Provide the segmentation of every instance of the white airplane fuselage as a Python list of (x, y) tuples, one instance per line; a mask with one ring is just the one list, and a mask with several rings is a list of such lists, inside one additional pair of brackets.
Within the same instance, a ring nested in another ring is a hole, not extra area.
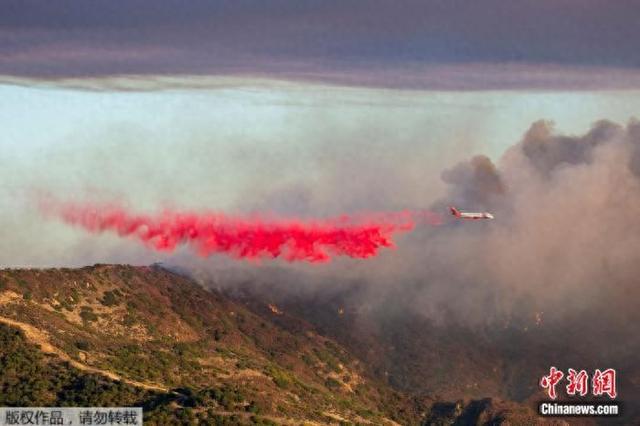
[(454, 207), (450, 207), (451, 214), (457, 218), (462, 219), (476, 220), (481, 219), (494, 219), (494, 217), (491, 213), (485, 212), (462, 212), (458, 210)]

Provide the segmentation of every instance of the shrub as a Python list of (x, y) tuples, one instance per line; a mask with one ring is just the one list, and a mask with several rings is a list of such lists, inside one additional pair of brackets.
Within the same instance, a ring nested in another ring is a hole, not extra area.
[(98, 320), (98, 316), (93, 312), (92, 308), (88, 307), (82, 307), (80, 314), (80, 316), (84, 322), (91, 322), (96, 321)]
[(83, 351), (88, 351), (91, 347), (90, 343), (88, 341), (84, 340), (79, 340), (75, 342), (75, 344), (76, 348)]
[(267, 372), (272, 378), (275, 384), (280, 388), (287, 388), (292, 383), (292, 379), (290, 375), (285, 371), (273, 366), (268, 368)]
[(100, 302), (104, 305), (109, 307), (117, 305), (119, 302), (118, 298), (115, 293), (114, 291), (106, 291), (103, 296), (103, 297)]
[(325, 381), (325, 386), (328, 388), (333, 389), (338, 388), (341, 386), (340, 382), (332, 378), (327, 378)]
[(254, 414), (259, 414), (261, 410), (260, 409), (260, 408), (255, 401), (251, 401), (246, 407), (246, 411), (250, 412)]

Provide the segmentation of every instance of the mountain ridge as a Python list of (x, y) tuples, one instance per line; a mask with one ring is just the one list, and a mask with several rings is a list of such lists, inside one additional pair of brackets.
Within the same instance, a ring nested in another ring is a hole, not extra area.
[[(149, 424), (266, 424), (445, 424), (470, 420), (498, 424), (517, 418), (536, 425), (538, 420), (530, 408), (498, 399), (447, 401), (399, 392), (376, 378), (363, 362), (330, 337), (325, 336), (303, 318), (284, 312), (269, 300), (262, 301), (262, 316), (217, 291), (203, 288), (190, 278), (157, 266), (96, 265), (80, 268), (0, 269), (0, 314), (5, 332), (28, 345), (45, 359), (56, 359), (63, 376), (82, 377), (95, 388), (122, 389), (123, 398), (115, 391), (113, 403), (141, 403), (145, 409), (145, 421)], [(56, 398), (32, 392), (30, 402), (44, 404), (69, 403), (64, 389), (56, 389)], [(82, 399), (87, 402), (106, 402), (97, 398)], [(6, 387), (9, 394), (16, 390), (15, 385)], [(5, 406), (17, 403), (5, 398)], [(51, 378), (54, 384), (66, 380)], [(38, 387), (51, 387), (46, 382)]]

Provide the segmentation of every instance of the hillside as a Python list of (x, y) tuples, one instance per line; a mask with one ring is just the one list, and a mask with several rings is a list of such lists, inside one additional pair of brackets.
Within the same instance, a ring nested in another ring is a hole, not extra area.
[[(535, 410), (538, 401), (546, 398), (537, 383), (551, 365), (567, 368), (578, 366), (592, 371), (605, 365), (615, 366), (618, 372), (617, 387), (624, 409), (621, 418), (569, 418), (557, 419), (565, 424), (637, 424), (640, 417), (640, 369), (637, 362), (638, 341), (624, 324), (630, 317), (621, 318), (619, 323), (603, 320), (592, 322), (597, 313), (587, 312), (559, 321), (538, 321), (534, 315), (515, 318), (508, 324), (490, 327), (486, 326), (467, 327), (451, 319), (437, 323), (422, 315), (402, 309), (402, 305), (389, 298), (382, 304), (374, 305), (359, 295), (366, 293), (352, 285), (325, 291), (288, 291), (276, 282), (265, 282), (255, 285), (251, 282), (239, 283), (226, 289), (225, 294), (257, 313), (264, 312), (259, 300), (267, 298), (277, 304), (283, 313), (276, 321), (285, 329), (297, 328), (294, 319), (304, 316), (306, 323), (320, 334), (332, 337), (366, 365), (375, 377), (407, 395), (426, 396), (440, 401), (471, 400), (479, 406), (485, 397), (518, 402), (517, 407), (526, 406)], [(584, 328), (589, 323), (589, 334), (575, 332)], [(617, 342), (613, 346), (602, 342)]]
[(98, 265), (79, 269), (8, 269), (0, 271), (0, 335), (3, 343), (0, 354), (2, 405), (143, 405), (147, 424), (440, 424), (517, 419), (535, 422), (530, 409), (497, 400), (447, 402), (427, 397), (406, 396), (376, 378), (367, 367), (332, 339), (322, 335), (302, 318), (294, 317), (267, 301), (255, 312), (218, 292), (205, 290), (189, 279), (158, 267)]
[[(6, 270), (0, 272), (1, 297), (0, 314), (5, 323), (22, 329), (26, 337), (73, 368), (76, 374), (99, 376), (112, 382), (122, 380), (133, 388), (172, 398), (192, 397), (197, 401), (186, 404), (227, 414), (248, 413), (284, 421), (303, 420), (323, 423), (342, 419), (362, 423), (393, 424), (392, 416), (403, 422), (415, 422), (419, 415), (408, 402), (393, 392), (364, 378), (361, 366), (333, 341), (313, 333), (295, 335), (281, 329), (216, 293), (206, 291), (188, 279), (156, 267), (101, 266), (78, 269)], [(50, 401), (34, 398), (44, 403)]]

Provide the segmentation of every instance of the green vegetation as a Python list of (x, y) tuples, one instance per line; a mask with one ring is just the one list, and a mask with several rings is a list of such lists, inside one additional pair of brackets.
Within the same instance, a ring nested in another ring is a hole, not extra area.
[(44, 355), (34, 346), (26, 342), (23, 333), (16, 329), (0, 324), (0, 396), (0, 406), (61, 406), (78, 405), (101, 406), (133, 405), (156, 396), (156, 394), (119, 382), (110, 381), (96, 375), (83, 373), (54, 358)]
[(341, 383), (338, 381), (330, 377), (325, 380), (325, 386), (330, 389), (336, 389), (341, 387)]
[(266, 371), (266, 372), (273, 380), (276, 385), (280, 388), (286, 389), (291, 385), (293, 381), (290, 375), (286, 371), (279, 368), (275, 366), (269, 366)]
[[(181, 424), (195, 424), (196, 418), (202, 425), (242, 425), (246, 424), (269, 425), (273, 423), (255, 416), (248, 418), (217, 414), (214, 408), (218, 406), (228, 410), (244, 409), (245, 397), (239, 390), (227, 387), (195, 391), (188, 388), (178, 389), (171, 393), (144, 390), (119, 381), (113, 381), (94, 374), (86, 374), (57, 359), (44, 355), (34, 346), (26, 342), (23, 332), (0, 323), (0, 406), (142, 406), (145, 414), (145, 424), (152, 425)], [(254, 401), (246, 405), (246, 411), (257, 414), (261, 411)]]
[(91, 345), (89, 341), (85, 340), (77, 340), (75, 343), (76, 348), (83, 351), (87, 351), (91, 349)]
[(327, 351), (323, 350), (315, 349), (314, 347), (314, 352), (318, 359), (327, 365), (328, 368), (335, 372), (339, 372), (341, 371), (338, 360)]
[(176, 343), (170, 352), (159, 342), (151, 342), (144, 345), (134, 344), (125, 344), (115, 349), (106, 361), (108, 367), (138, 380), (144, 380), (157, 381), (169, 384), (178, 384), (175, 375), (171, 373), (175, 366), (179, 366), (182, 374), (187, 375), (197, 374), (202, 370), (197, 360), (198, 356), (202, 355), (202, 350), (198, 343)]
[(90, 323), (98, 320), (98, 316), (94, 313), (92, 308), (87, 306), (82, 306), (81, 309), (80, 316), (85, 323)]
[(104, 305), (108, 307), (111, 307), (119, 304), (120, 302), (121, 293), (116, 289), (117, 290), (107, 291), (105, 292), (100, 302)]
[(252, 416), (250, 420), (252, 425), (265, 426), (279, 426), (274, 422), (268, 419), (259, 417), (260, 416)]
[(127, 313), (122, 321), (122, 324), (127, 327), (130, 327), (137, 323), (138, 321), (135, 315), (130, 313)]
[[(343, 348), (323, 337), (306, 332), (306, 327), (289, 329), (219, 293), (206, 291), (190, 280), (158, 268), (130, 267), (104, 265), (79, 269), (0, 270), (0, 284), (23, 297), (0, 307), (2, 315), (27, 323), (43, 331), (50, 343), (77, 361), (115, 373), (124, 378), (174, 388), (166, 392), (153, 391), (78, 370), (52, 356), (41, 353), (36, 346), (27, 343), (21, 333), (10, 328), (0, 329), (0, 405), (117, 405), (144, 406), (146, 425), (184, 424), (215, 425), (273, 425), (276, 418), (325, 421), (324, 411), (335, 411), (346, 418), (372, 413), (390, 417), (405, 402), (390, 399), (383, 385), (360, 384), (352, 394), (343, 389), (339, 380), (326, 378), (333, 371), (348, 380), (352, 372), (364, 376)], [(411, 415), (397, 418), (401, 424), (413, 424)], [(95, 308), (95, 302), (105, 307), (117, 309)]]
[(315, 366), (316, 362), (309, 354), (305, 353), (301, 356), (302, 361), (308, 366)]

